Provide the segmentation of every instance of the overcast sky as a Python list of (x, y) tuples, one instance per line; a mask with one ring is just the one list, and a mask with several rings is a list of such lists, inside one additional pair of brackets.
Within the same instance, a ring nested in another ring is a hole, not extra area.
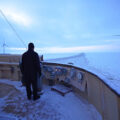
[(3, 49), (2, 46), (5, 40), (7, 45), (6, 50), (7, 53), (22, 53), (27, 49), (25, 48), (29, 42), (33, 42), (35, 44), (36, 50), (39, 54), (44, 53), (77, 53), (84, 52), (119, 51), (120, 49), (120, 0), (0, 0), (0, 8), (3, 13), (15, 29), (19, 35), (24, 41), (25, 45), (19, 40), (8, 24), (5, 19), (0, 12), (0, 53), (3, 53)]

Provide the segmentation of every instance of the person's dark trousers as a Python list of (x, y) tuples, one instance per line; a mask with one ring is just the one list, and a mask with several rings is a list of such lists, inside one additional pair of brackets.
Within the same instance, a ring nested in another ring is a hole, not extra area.
[[(27, 97), (30, 101), (31, 97), (32, 93), (33, 93), (33, 97), (34, 99), (37, 98), (37, 80), (27, 80), (26, 85)], [(31, 87), (32, 85), (32, 89), (31, 91)], [(33, 92), (32, 91), (33, 89)]]

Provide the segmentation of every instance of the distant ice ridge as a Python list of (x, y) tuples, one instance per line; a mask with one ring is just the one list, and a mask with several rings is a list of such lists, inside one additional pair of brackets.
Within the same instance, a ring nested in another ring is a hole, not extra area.
[(60, 58), (53, 59), (47, 60), (46, 61), (46, 62), (59, 63), (64, 64), (68, 64), (73, 63), (74, 66), (78, 66), (79, 67), (83, 66), (87, 66), (89, 63), (87, 58), (86, 57), (85, 53), (80, 53), (80, 54), (68, 57)]
[(120, 59), (120, 53), (111, 53), (107, 52), (105, 53), (81, 53), (77, 55), (68, 57), (53, 59), (45, 61), (48, 62), (57, 63), (66, 64), (73, 63), (73, 65), (84, 69), (89, 71), (97, 75), (103, 80), (110, 86), (119, 94), (120, 94), (120, 61), (119, 63)]

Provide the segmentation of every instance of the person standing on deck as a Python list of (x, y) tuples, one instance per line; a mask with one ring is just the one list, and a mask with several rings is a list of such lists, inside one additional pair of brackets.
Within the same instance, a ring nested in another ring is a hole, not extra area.
[[(36, 100), (40, 98), (40, 97), (37, 93), (37, 78), (38, 72), (40, 77), (41, 75), (41, 73), (40, 62), (38, 54), (34, 51), (34, 45), (33, 43), (29, 43), (28, 45), (28, 49), (22, 56), (21, 71), (23, 75), (25, 80), (26, 88), (27, 96), (28, 100), (31, 100), (32, 92), (33, 94), (33, 100)], [(32, 85), (32, 90), (31, 88)]]

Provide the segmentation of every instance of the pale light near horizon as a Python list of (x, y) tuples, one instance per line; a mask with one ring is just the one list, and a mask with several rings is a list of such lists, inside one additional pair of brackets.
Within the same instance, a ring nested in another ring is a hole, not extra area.
[[(97, 45), (95, 46), (84, 46), (70, 47), (51, 47), (39, 48), (35, 48), (35, 52), (36, 51), (39, 53), (73, 53), (88, 52), (99, 52), (104, 51), (102, 52), (113, 51), (118, 51), (119, 47), (120, 46), (106, 45)], [(8, 48), (9, 50), (22, 51), (23, 51), (23, 52), (27, 50), (26, 48)]]

